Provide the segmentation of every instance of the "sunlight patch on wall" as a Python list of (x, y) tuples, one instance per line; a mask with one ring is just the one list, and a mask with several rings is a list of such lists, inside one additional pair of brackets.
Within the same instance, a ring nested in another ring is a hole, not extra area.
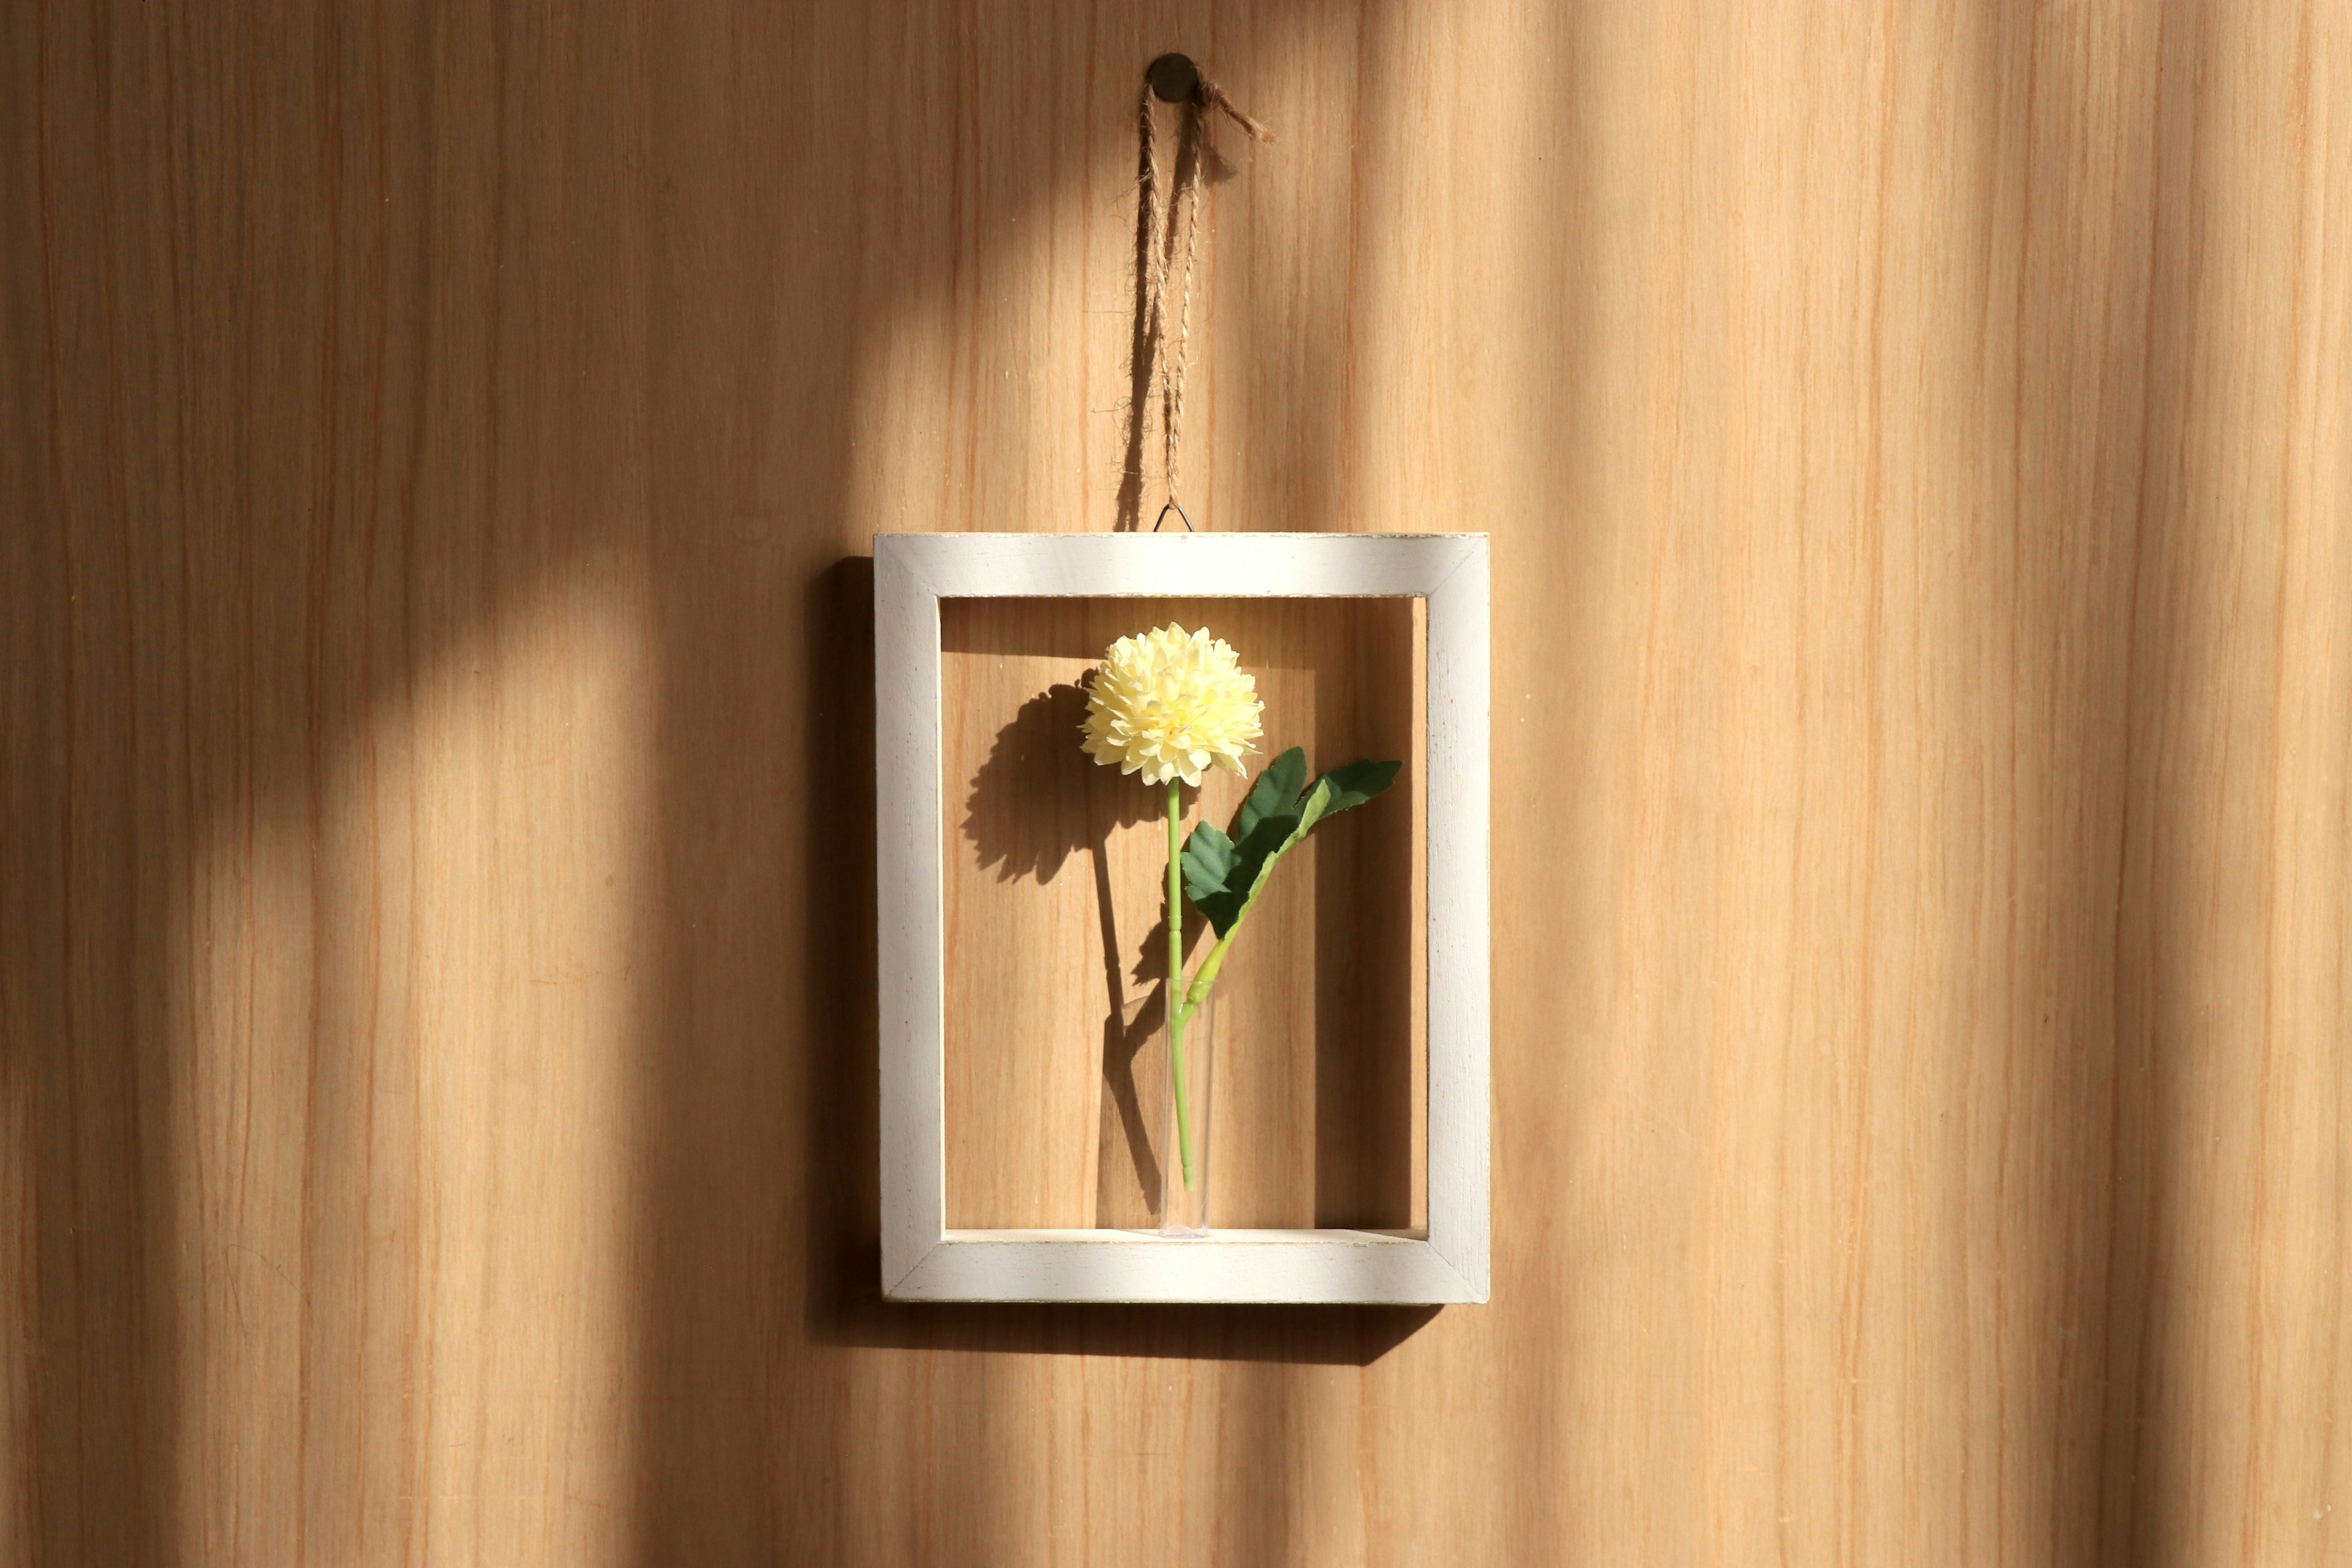
[(312, 768), (253, 793), (209, 824), (179, 905), (194, 983), (174, 1021), (191, 1035), (173, 1110), (179, 1204), (184, 1540), (200, 1560), (262, 1561), (297, 1547), (318, 1561), (400, 1552), (509, 1561), (582, 1561), (583, 1520), (604, 1540), (633, 1484), (630, 1301), (643, 1142), (639, 985), (652, 972), (645, 915), (654, 659), (641, 581), (588, 567), (523, 595), (411, 677), (395, 657), (346, 725), (326, 722)]

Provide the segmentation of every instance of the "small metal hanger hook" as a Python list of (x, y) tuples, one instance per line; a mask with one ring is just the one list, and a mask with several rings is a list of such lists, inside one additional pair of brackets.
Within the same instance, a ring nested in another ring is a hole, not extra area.
[(1188, 533), (1196, 531), (1180, 503), (1171, 498), (1163, 507), (1155, 522), (1152, 531), (1159, 532), (1168, 512), (1173, 510), (1183, 523)]
[(1147, 79), (1154, 95), (1164, 102), (1175, 103), (1198, 100), (1201, 91), (1201, 74), (1194, 61), (1182, 53), (1170, 52), (1155, 58), (1147, 68)]

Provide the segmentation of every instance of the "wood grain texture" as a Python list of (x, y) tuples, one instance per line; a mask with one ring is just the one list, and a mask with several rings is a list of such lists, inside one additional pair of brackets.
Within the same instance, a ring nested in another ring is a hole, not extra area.
[[(1145, 1227), (1158, 1223), (1164, 1115), (1165, 829), (1159, 792), (1096, 764), (1077, 746), (1087, 700), (1078, 683), (1114, 638), (1155, 625), (1206, 626), (1242, 651), (1265, 704), (1264, 753), (1302, 744), (1316, 771), (1364, 756), (1419, 759), (1414, 600), (1224, 601), (963, 599), (941, 603), (943, 777), (947, 790), (947, 1224), (950, 1228)], [(1421, 1224), (1414, 1069), (1427, 1050), (1420, 1023), (1418, 765), (1370, 810), (1336, 819), (1283, 865), (1217, 985), (1212, 1112), (1217, 1223), (1234, 1226), (1401, 1228)], [(1230, 820), (1246, 784), (1219, 773), (1188, 795), (1186, 823)], [(1196, 963), (1209, 938), (1193, 912), (1188, 951)]]
[[(45, 1563), (2323, 1563), (2352, 1549), (2346, 1230), (2352, 1079), (2352, 11), (2326, 5), (1317, 4), (751, 6), (14, 7), (0, 11), (0, 1561)], [(1109, 527), (1127, 487), (1136, 70), (1184, 47), (1281, 140), (1225, 148), (1196, 313), (1186, 473), (1207, 526), (1494, 533), (1496, 1159), (1493, 1305), (1463, 1311), (885, 1307), (876, 1290), (868, 539), (878, 530)]]

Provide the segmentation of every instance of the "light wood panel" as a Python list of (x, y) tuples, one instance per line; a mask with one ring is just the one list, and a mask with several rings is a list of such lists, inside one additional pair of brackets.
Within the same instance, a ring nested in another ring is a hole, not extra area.
[[(50, 1563), (2324, 1563), (2347, 1550), (2346, 1154), (2352, 817), (2352, 14), (2326, 5), (1104, 5), (290, 9), (61, 5), (0, 12), (0, 1561)], [(1425, 1312), (883, 1308), (875, 1292), (867, 537), (882, 528), (1102, 528), (1118, 520), (1129, 447), (1134, 72), (1164, 47), (1192, 48), (1281, 141), (1226, 148), (1196, 314), (1187, 470), (1209, 527), (1492, 530), (1496, 563), (1496, 1243), (1493, 1305)]]
[[(1362, 757), (1412, 759), (1377, 809), (1336, 818), (1285, 862), (1225, 965), (1216, 990), (1211, 1112), (1216, 1223), (1258, 1227), (1402, 1227), (1425, 1223), (1421, 1110), (1426, 1058), (1422, 976), (1418, 600), (1181, 601), (943, 600), (942, 742), (946, 786), (948, 1218), (950, 1227), (1145, 1226), (1157, 1224), (1164, 1130), (1165, 823), (1160, 792), (1097, 764), (1079, 749), (1085, 679), (1114, 638), (1153, 626), (1207, 626), (1239, 650), (1266, 707), (1257, 766), (1287, 745), (1304, 745), (1313, 772)], [(1217, 773), (1187, 795), (1185, 826), (1230, 820), (1247, 784)], [(1194, 963), (1211, 940), (1197, 911), (1187, 912)]]

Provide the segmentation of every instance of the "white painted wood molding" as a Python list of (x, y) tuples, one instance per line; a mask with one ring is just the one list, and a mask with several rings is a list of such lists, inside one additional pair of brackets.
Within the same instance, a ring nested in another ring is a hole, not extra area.
[[(1485, 534), (958, 534), (877, 535), (875, 571), (882, 1283), (886, 1297), (911, 1300), (1484, 1303), (1489, 1291), (1489, 567)], [(944, 792), (941, 775), (940, 599), (1002, 596), (1421, 597), (1426, 600), (1426, 750), (1420, 775), (1427, 791), (1427, 1231), (1230, 1230), (1192, 1242), (1127, 1230), (951, 1230), (944, 1226)]]

